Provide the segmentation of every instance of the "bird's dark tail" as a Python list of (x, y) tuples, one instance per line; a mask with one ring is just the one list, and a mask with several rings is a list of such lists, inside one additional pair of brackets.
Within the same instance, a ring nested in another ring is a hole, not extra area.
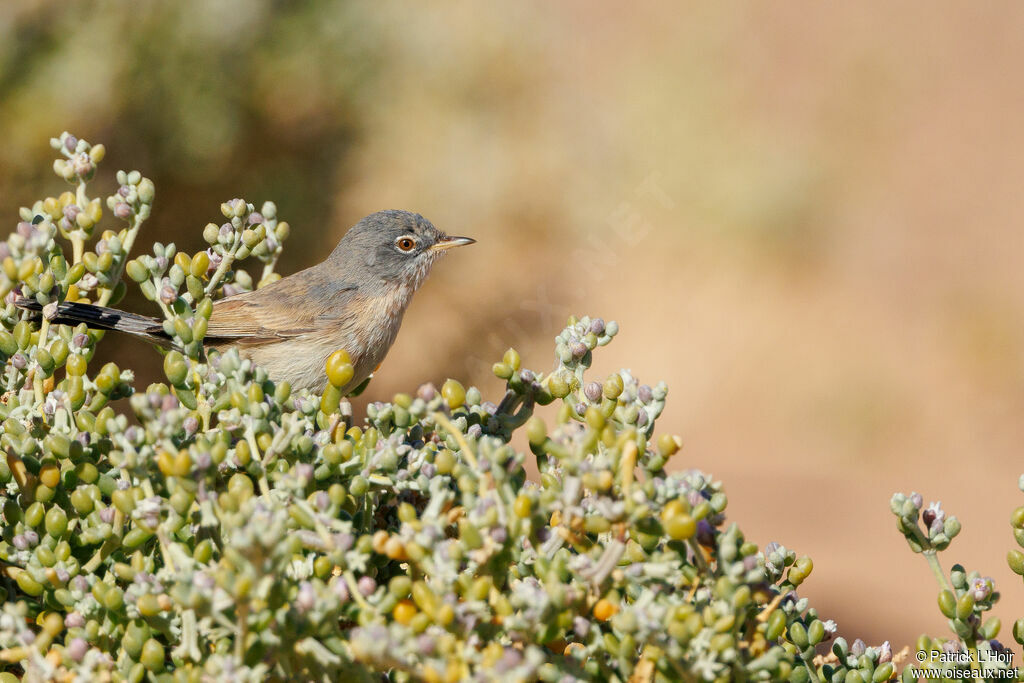
[(62, 302), (49, 305), (45, 308), (33, 299), (22, 298), (15, 301), (15, 305), (22, 309), (38, 313), (39, 318), (46, 317), (51, 323), (75, 326), (84, 322), (91, 329), (119, 331), (167, 348), (173, 346), (170, 337), (164, 332), (162, 324), (159, 319), (107, 307), (83, 303)]

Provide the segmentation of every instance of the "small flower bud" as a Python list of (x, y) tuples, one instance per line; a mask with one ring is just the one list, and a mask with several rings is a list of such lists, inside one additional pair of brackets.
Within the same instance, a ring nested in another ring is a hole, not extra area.
[(177, 290), (169, 283), (165, 283), (160, 290), (160, 300), (166, 304), (172, 304), (177, 298)]
[(333, 581), (331, 586), (333, 591), (341, 603), (343, 604), (347, 603), (350, 598), (350, 594), (347, 583), (343, 578), (339, 577), (334, 581)]
[(217, 242), (219, 234), (219, 227), (212, 223), (208, 223), (203, 230), (203, 238), (207, 243), (212, 244)]
[(312, 585), (307, 580), (300, 584), (297, 596), (295, 602), (297, 609), (302, 613), (307, 612), (315, 606), (316, 602), (316, 594)]
[(66, 649), (66, 652), (69, 658), (76, 662), (81, 662), (90, 648), (86, 640), (80, 637), (76, 637), (71, 640)]
[(432, 383), (425, 383), (418, 388), (416, 396), (426, 402), (431, 401), (437, 394), (436, 386)]
[(72, 160), (73, 167), (76, 175), (83, 178), (89, 176), (95, 168), (91, 158), (86, 154), (76, 154)]
[(367, 576), (361, 576), (357, 583), (357, 586), (360, 592), (364, 596), (370, 596), (377, 590), (377, 583), (373, 577)]
[(138, 197), (141, 202), (145, 204), (151, 204), (155, 197), (155, 187), (152, 181), (147, 178), (142, 178), (139, 182), (137, 186)]
[(931, 503), (922, 513), (922, 520), (926, 527), (930, 529), (934, 526), (941, 530), (943, 521), (945, 520), (945, 513), (941, 507), (941, 502), (937, 501)]

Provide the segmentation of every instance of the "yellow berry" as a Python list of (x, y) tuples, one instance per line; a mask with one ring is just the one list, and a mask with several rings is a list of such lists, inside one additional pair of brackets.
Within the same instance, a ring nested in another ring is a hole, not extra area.
[(664, 522), (673, 517), (683, 514), (687, 514), (690, 512), (688, 505), (679, 499), (674, 499), (666, 503), (661, 513), (661, 519)]
[(188, 269), (193, 277), (200, 278), (207, 272), (210, 262), (209, 256), (206, 251), (199, 251), (192, 258)]
[(527, 422), (525, 428), (526, 433), (529, 443), (533, 445), (538, 446), (544, 443), (547, 437), (546, 426), (543, 420), (537, 416), (533, 416)]
[(674, 515), (663, 521), (665, 531), (669, 537), (675, 540), (685, 540), (693, 537), (696, 531), (696, 522), (690, 515), (683, 513)]
[(56, 488), (59, 483), (60, 475), (60, 470), (54, 463), (46, 463), (40, 468), (39, 477), (39, 481), (46, 486), (52, 489)]
[(663, 457), (667, 458), (679, 451), (683, 441), (677, 436), (666, 434), (662, 434), (657, 441), (657, 447), (659, 452)]
[(450, 409), (456, 409), (464, 404), (466, 393), (464, 387), (460, 382), (449, 378), (442, 386), (442, 395), (446, 401)]
[(67, 374), (71, 376), (81, 376), (85, 374), (87, 367), (87, 362), (84, 356), (75, 354), (68, 357), (66, 364)]
[(521, 518), (526, 518), (530, 516), (532, 509), (532, 502), (530, 498), (523, 494), (519, 494), (515, 500), (514, 505), (514, 511), (517, 516)]
[(339, 349), (330, 355), (326, 364), (326, 372), (328, 379), (333, 386), (340, 388), (346, 386), (352, 379), (354, 375), (354, 371), (349, 354), (344, 349)]

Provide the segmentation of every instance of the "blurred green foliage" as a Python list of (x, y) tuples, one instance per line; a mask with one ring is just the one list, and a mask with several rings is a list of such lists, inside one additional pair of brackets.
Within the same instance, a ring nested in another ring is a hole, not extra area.
[[(15, 3), (0, 10), (0, 125), (7, 139), (0, 152), (0, 185), (12, 191), (0, 199), (0, 214), (13, 215), (15, 199), (40, 179), (38, 169), (50, 151), (36, 142), (71, 124), (85, 135), (116, 142), (113, 163), (146, 167), (160, 187), (163, 199), (176, 208), (152, 229), (161, 237), (185, 221), (195, 223), (234, 188), (246, 187), (250, 194), (285, 197), (285, 209), (305, 226), (325, 214), (348, 141), (360, 131), (359, 108), (352, 104), (376, 70), (363, 17), (355, 7), (335, 0), (303, 3), (186, 1), (170, 3), (60, 2)], [(311, 229), (305, 237), (315, 243), (320, 231)]]

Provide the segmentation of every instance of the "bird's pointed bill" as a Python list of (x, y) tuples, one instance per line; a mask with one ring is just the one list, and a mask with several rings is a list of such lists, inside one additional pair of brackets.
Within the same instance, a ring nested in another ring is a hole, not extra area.
[(455, 247), (472, 244), (476, 242), (474, 239), (466, 237), (460, 237), (456, 236), (452, 237), (446, 236), (429, 248), (435, 251), (443, 251)]

